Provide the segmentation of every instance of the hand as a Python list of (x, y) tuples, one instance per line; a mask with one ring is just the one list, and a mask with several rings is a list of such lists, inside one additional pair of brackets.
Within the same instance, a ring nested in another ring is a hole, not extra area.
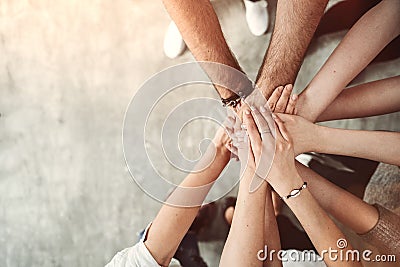
[(274, 122), (270, 112), (263, 106), (261, 106), (260, 111), (253, 107), (251, 107), (251, 113), (248, 109), (244, 112), (243, 121), (249, 137), (250, 141), (250, 145), (251, 151), (255, 161), (254, 165), (255, 165), (257, 175), (264, 179), (266, 178), (273, 159), (275, 147), (275, 135)]
[(249, 143), (247, 134), (246, 130), (242, 127), (242, 123), (238, 117), (228, 117), (228, 121), (231, 123), (227, 125), (227, 130), (232, 139), (231, 143), (228, 145), (228, 149), (230, 150), (233, 155), (235, 155), (238, 160), (240, 160), (241, 164), (242, 174), (246, 167), (250, 168), (254, 170), (255, 166), (254, 159), (252, 154), (250, 154)]
[(298, 95), (295, 94), (291, 95), (293, 88), (292, 84), (289, 84), (285, 86), (280, 86), (275, 89), (272, 94), (268, 100), (266, 100), (261, 91), (256, 87), (254, 91), (244, 100), (246, 101), (241, 101), (233, 110), (238, 114), (241, 119), (243, 115), (243, 111), (251, 106), (259, 107), (260, 106), (268, 107), (271, 112), (280, 113), (292, 114), (296, 114), (297, 110), (296, 107), (297, 105)]
[(305, 152), (319, 151), (318, 146), (321, 134), (321, 126), (312, 123), (300, 116), (284, 114), (276, 114), (276, 116), (280, 118), (283, 122), (285, 127), (293, 140), (295, 156)]
[(296, 108), (298, 97), (296, 94), (291, 95), (291, 94), (293, 90), (293, 85), (289, 84), (284, 87), (282, 86), (277, 87), (269, 98), (267, 102), (268, 105), (271, 111), (272, 112), (277, 113), (296, 114), (297, 111)]
[[(281, 196), (286, 193), (302, 184), (301, 179), (296, 170), (293, 146), (292, 140), (282, 121), (277, 117), (274, 118), (275, 122), (271, 121), (271, 116), (267, 111), (260, 106), (260, 113), (257, 109), (253, 108), (251, 114), (246, 112), (244, 117), (250, 141), (250, 146), (254, 156), (256, 164), (256, 173), (262, 178), (266, 179), (275, 189)], [(275, 127), (275, 138), (274, 138), (272, 129)]]
[(226, 148), (227, 146), (231, 141), (231, 139), (226, 130), (225, 131), (226, 125), (225, 127), (226, 122), (224, 122), (222, 126), (219, 127), (213, 139), (213, 142), (217, 148)]

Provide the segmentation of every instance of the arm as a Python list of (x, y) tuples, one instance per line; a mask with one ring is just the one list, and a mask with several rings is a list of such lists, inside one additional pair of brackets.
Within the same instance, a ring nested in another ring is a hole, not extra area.
[[(198, 61), (206, 61), (224, 64), (239, 70), (241, 69), (233, 54), (229, 48), (223, 35), (219, 21), (215, 12), (209, 0), (162, 0), (168, 12), (180, 31), (188, 47), (194, 56)], [(222, 98), (228, 98), (234, 95), (231, 91), (223, 87), (216, 86), (218, 92)]]
[(254, 170), (250, 168), (246, 168), (240, 183), (235, 210), (230, 230), (221, 256), (220, 266), (262, 266), (263, 262), (258, 259), (257, 256), (258, 251), (264, 249), (264, 214), (266, 195), (267, 183), (263, 181), (261, 186), (256, 192), (250, 193), (249, 190), (250, 184), (255, 174)]
[[(227, 137), (223, 129), (220, 129), (215, 140), (215, 147), (212, 145), (209, 146), (203, 158), (200, 160), (199, 165), (203, 166), (211, 161), (210, 165), (202, 171), (189, 174), (175, 191), (171, 195), (166, 203), (181, 203), (185, 200), (189, 201), (187, 205), (191, 207), (173, 206), (166, 204), (163, 205), (153, 222), (149, 230), (145, 244), (148, 249), (156, 261), (163, 266), (168, 266), (169, 263), (181, 241), (192, 223), (205, 197), (210, 189), (212, 184), (218, 177), (230, 159), (230, 153), (225, 147)], [(182, 187), (190, 188), (193, 187), (203, 187), (203, 189), (196, 188), (184, 191), (179, 189)]]
[(358, 234), (362, 234), (367, 232), (375, 226), (378, 220), (378, 211), (372, 206), (343, 189), (339, 187), (322, 177), (312, 170), (297, 162), (296, 165), (298, 172), (305, 181), (309, 183), (308, 189), (312, 194), (324, 210), (330, 214), (340, 222)]
[[(235, 124), (227, 131), (232, 133), (232, 142), (235, 146), (237, 155), (241, 163), (241, 179), (235, 211), (231, 227), (229, 233), (221, 258), (220, 266), (264, 266), (282, 266), (280, 261), (276, 257), (271, 260), (267, 257), (265, 263), (257, 257), (268, 256), (260, 252), (265, 246), (276, 251), (280, 250), (280, 243), (279, 234), (273, 208), (270, 188), (266, 182), (255, 174), (255, 160), (249, 148), (248, 138), (245, 131), (241, 129), (241, 121), (237, 118), (236, 120), (229, 118)], [(250, 186), (253, 181), (254, 178), (260, 186), (256, 191), (250, 192)], [(247, 115), (244, 120), (245, 124), (249, 118)], [(244, 113), (248, 113), (247, 109)]]
[(279, 0), (277, 4), (277, 8), (275, 24), (269, 47), (265, 56), (256, 81), (257, 86), (262, 90), (264, 96), (268, 99), (274, 89), (279, 86), (290, 83), (294, 83), (304, 57), (306, 51), (313, 35), (325, 10), (328, 0), (318, 0), (314, 1), (302, 0), (293, 1)]
[(299, 114), (311, 121), (315, 121), (318, 117), (337, 96), (347, 84), (369, 64), (389, 42), (399, 35), (400, 31), (400, 14), (400, 1), (383, 0), (363, 16), (349, 31), (339, 45), (334, 51), (303, 93), (299, 96)]
[(399, 147), (400, 141), (400, 133), (396, 132), (372, 131), (338, 129), (315, 125), (300, 116), (296, 116), (283, 114), (276, 115), (283, 120), (294, 141), (296, 154), (313, 151), (322, 153), (342, 155), (363, 158), (396, 165), (400, 165), (400, 151)]
[[(267, 245), (269, 251), (273, 250), (278, 251), (281, 249), (280, 237), (274, 207), (273, 208), (272, 193), (271, 187), (269, 184), (267, 188), (265, 203), (264, 220), (264, 244), (268, 244)], [(264, 264), (264, 266), (273, 267), (278, 267), (283, 265), (280, 260), (274, 257), (273, 257), (271, 262), (269, 258)]]
[(400, 133), (395, 132), (348, 130), (331, 128), (320, 126), (319, 125), (321, 134), (320, 149), (321, 152), (329, 154), (335, 154), (363, 158), (395, 165), (400, 165)]
[(389, 78), (371, 82), (352, 87), (342, 91), (339, 95), (318, 118), (317, 121), (325, 121), (341, 119), (359, 118), (364, 117), (380, 115), (400, 111), (400, 76), (396, 76)]
[[(303, 189), (296, 198), (289, 198), (285, 199), (286, 204), (289, 206), (299, 220), (316, 248), (328, 266), (361, 266), (360, 262), (355, 262), (335, 261), (324, 255), (329, 248), (336, 248), (337, 240), (346, 238), (344, 235), (325, 212), (307, 189)], [(277, 117), (275, 117), (276, 125), (275, 144), (275, 148), (274, 160), (268, 173), (266, 179), (281, 197), (286, 196), (294, 189), (299, 187), (303, 184), (303, 180), (296, 169), (292, 141), (282, 121)], [(259, 131), (264, 133), (261, 121), (269, 115), (266, 112), (253, 110), (253, 114), (259, 130), (251, 134), (252, 128), (246, 125), (249, 132), (251, 146), (257, 162), (259, 162), (258, 168), (264, 169), (270, 167), (263, 164), (263, 161), (258, 161), (267, 150), (266, 149), (275, 143), (266, 143), (270, 139), (266, 134), (262, 134), (260, 139)], [(350, 245), (343, 249), (345, 254), (347, 250), (352, 250)], [(252, 144), (256, 144), (254, 148)]]

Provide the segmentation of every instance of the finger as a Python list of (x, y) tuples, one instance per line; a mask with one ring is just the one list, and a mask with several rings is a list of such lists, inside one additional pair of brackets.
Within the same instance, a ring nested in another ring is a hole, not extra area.
[(272, 117), (272, 113), (265, 108), (266, 107), (261, 106), (260, 109), (261, 114), (264, 118), (268, 125), (269, 130), (270, 128), (271, 134), (275, 139), (275, 123), (273, 118)]
[(276, 123), (278, 127), (278, 131), (276, 132), (279, 132), (282, 137), (288, 142), (290, 142), (290, 136), (283, 122), (279, 117), (275, 116), (275, 118), (274, 118)]
[(240, 100), (234, 108), (235, 112), (238, 113), (240, 111), (241, 107), (241, 102)]
[(268, 100), (267, 103), (271, 111), (274, 111), (276, 105), (278, 101), (281, 96), (283, 90), (283, 86), (280, 86), (276, 88), (271, 95)]
[(242, 124), (239, 118), (240, 117), (235, 117), (234, 128), (233, 126), (234, 132), (239, 131), (242, 129), (241, 126)]
[(255, 122), (262, 139), (263, 139), (263, 134), (264, 136), (269, 135), (269, 136), (271, 135), (271, 131), (264, 117), (255, 107), (251, 107), (252, 116), (253, 116)]
[(246, 126), (252, 149), (255, 154), (255, 156), (259, 154), (260, 152), (260, 148), (261, 138), (257, 127), (249, 110), (246, 110), (244, 116), (244, 122)]
[(229, 144), (225, 144), (225, 146), (232, 154), (233, 147), (235, 147), (231, 144), (233, 143), (227, 143)]
[(229, 117), (233, 118), (233, 119), (237, 116), (236, 111), (231, 108), (227, 108), (226, 111), (227, 109), (227, 117)]
[(232, 139), (234, 132), (233, 128), (227, 127), (225, 128), (228, 134), (229, 138), (231, 138)]
[(293, 87), (291, 84), (287, 84), (289, 85), (286, 85), (278, 101), (274, 110), (274, 112), (283, 113), (285, 112)]
[(290, 98), (287, 106), (286, 109), (285, 113), (288, 114), (289, 114), (293, 115), (294, 113), (295, 107), (297, 102), (298, 96), (299, 95), (293, 94)]
[(293, 119), (293, 115), (281, 113), (278, 113), (273, 115), (279, 118), (277, 119), (279, 119), (284, 123), (285, 123), (291, 119), (292, 117)]
[(238, 160), (238, 155), (237, 157), (238, 151), (236, 146), (232, 146), (234, 145), (231, 143), (229, 143), (225, 145), (227, 149), (231, 152), (231, 158), (236, 158), (234, 159)]
[(231, 128), (233, 128), (233, 127), (235, 123), (235, 116), (231, 116), (229, 115), (225, 121), (223, 123), (224, 126)]
[(232, 146), (232, 150), (231, 151), (232, 157), (238, 160), (239, 160), (238, 155), (238, 149), (236, 147)]
[(234, 129), (235, 119), (236, 118), (232, 117), (229, 116), (223, 123), (223, 127), (224, 127), (229, 137), (232, 138), (233, 132), (234, 134)]
[(246, 147), (246, 143), (248, 142), (248, 138), (247, 133), (245, 130), (242, 130), (235, 132), (233, 136), (232, 141), (233, 146), (237, 147), (238, 149), (242, 149)]

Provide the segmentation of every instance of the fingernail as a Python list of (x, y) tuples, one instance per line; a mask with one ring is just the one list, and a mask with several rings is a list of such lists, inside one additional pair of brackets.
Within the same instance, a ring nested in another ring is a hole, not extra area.
[(265, 110), (264, 106), (260, 106), (260, 110), (262, 113), (266, 112), (266, 108)]
[(299, 95), (294, 94), (293, 96), (292, 94), (292, 100), (297, 100), (298, 96)]
[(249, 108), (253, 111), (255, 111), (257, 109), (253, 106), (252, 106)]
[(278, 89), (281, 93), (282, 92), (284, 87), (283, 86), (279, 86)]
[(288, 86), (287, 84), (285, 88), (287, 88), (285, 89), (289, 91), (292, 90), (293, 86), (291, 84), (288, 84)]

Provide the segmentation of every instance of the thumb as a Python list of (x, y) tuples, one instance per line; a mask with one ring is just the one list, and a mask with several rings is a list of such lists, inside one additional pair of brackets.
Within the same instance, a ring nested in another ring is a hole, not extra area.
[(292, 116), (295, 116), (293, 115), (281, 113), (275, 113), (273, 114), (281, 120), (281, 121), (285, 123), (285, 122), (289, 121)]

